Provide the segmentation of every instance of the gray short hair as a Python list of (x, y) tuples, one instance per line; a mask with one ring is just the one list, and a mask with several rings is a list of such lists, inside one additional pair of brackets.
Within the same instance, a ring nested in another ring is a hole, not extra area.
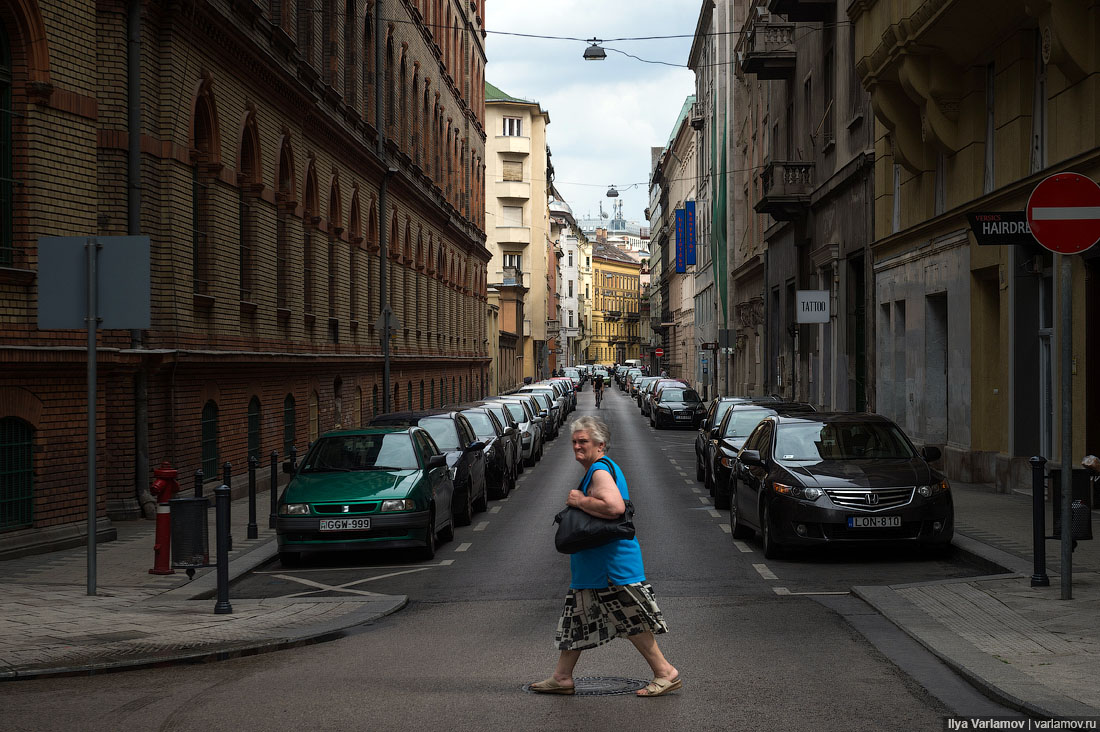
[(587, 431), (592, 438), (597, 442), (602, 443), (606, 452), (610, 444), (610, 430), (606, 423), (601, 419), (597, 417), (589, 415), (585, 415), (578, 418), (571, 423), (571, 434), (581, 430)]

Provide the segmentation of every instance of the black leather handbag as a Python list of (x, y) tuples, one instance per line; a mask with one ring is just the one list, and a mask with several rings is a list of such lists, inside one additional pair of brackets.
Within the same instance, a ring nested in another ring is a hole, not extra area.
[[(627, 540), (635, 538), (635, 528), (633, 523), (634, 507), (631, 501), (626, 500), (624, 513), (617, 518), (605, 519), (594, 516), (576, 507), (568, 506), (555, 516), (554, 521), (557, 525), (555, 540), (556, 549), (561, 553), (570, 554), (600, 546), (618, 540)], [(614, 476), (614, 468), (608, 460), (607, 464)]]

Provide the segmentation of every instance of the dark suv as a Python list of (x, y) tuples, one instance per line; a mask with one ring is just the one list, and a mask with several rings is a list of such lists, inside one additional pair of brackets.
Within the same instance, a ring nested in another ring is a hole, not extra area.
[(485, 511), (487, 507), (486, 465), (485, 444), (477, 438), (476, 432), (466, 417), (456, 410), (442, 409), (431, 409), (383, 414), (372, 419), (369, 426), (419, 426), (427, 431), (447, 458), (448, 466), (451, 470), (454, 487), (453, 510), (457, 525), (469, 525), (475, 512)]

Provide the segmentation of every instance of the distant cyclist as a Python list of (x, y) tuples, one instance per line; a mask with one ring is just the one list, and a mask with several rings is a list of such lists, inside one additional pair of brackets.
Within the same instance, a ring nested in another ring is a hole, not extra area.
[(599, 408), (602, 400), (602, 396), (604, 388), (604, 380), (601, 375), (597, 374), (595, 377), (593, 385), (595, 395), (596, 407)]

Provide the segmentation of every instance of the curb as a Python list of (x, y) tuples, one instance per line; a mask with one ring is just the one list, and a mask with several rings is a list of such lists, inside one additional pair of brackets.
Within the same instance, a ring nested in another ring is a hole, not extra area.
[[(227, 660), (325, 642), (344, 637), (350, 628), (368, 624), (398, 611), (408, 605), (408, 597), (403, 594), (362, 603), (369, 606), (350, 613), (337, 620), (296, 631), (280, 637), (260, 638), (244, 641), (232, 641), (142, 657), (118, 659), (82, 664), (0, 672), (0, 682), (75, 675), (90, 675), (186, 663), (201, 663)], [(267, 599), (252, 602), (269, 603)]]
[(995, 578), (1029, 577), (1032, 571), (1031, 563), (1024, 559), (965, 536), (956, 534), (952, 542), (959, 551), (1006, 571), (986, 577), (975, 577), (889, 586), (852, 586), (852, 593), (868, 604), (884, 617), (934, 655), (981, 693), (997, 702), (1035, 718), (1048, 719), (1095, 716), (1098, 709), (1055, 692), (1009, 665), (983, 652), (897, 593), (894, 589), (912, 586), (949, 584)]

